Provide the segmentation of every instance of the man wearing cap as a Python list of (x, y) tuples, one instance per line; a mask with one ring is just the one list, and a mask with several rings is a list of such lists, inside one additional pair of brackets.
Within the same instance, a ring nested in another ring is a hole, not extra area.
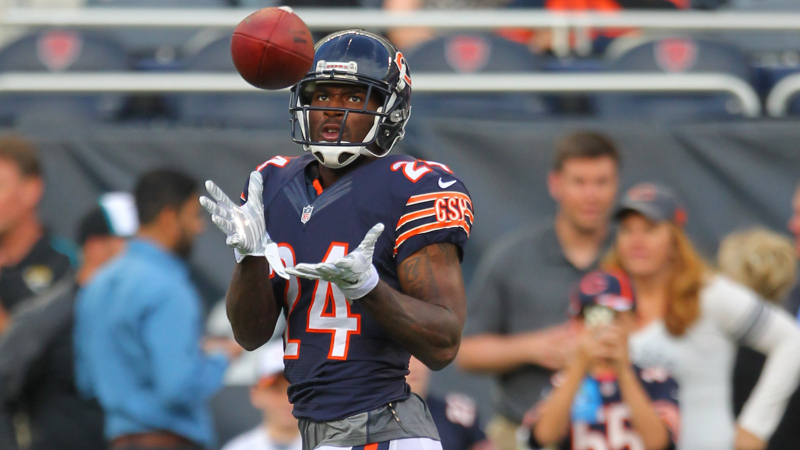
[(118, 254), (124, 247), (125, 239), (119, 233), (120, 227), (115, 231), (112, 224), (127, 220), (133, 207), (132, 198), (128, 197), (126, 213), (124, 204), (117, 208), (106, 208), (99, 204), (80, 221), (78, 239), (83, 251), (82, 263), (75, 280), (65, 279), (59, 282), (50, 290), (22, 304), (15, 310), (11, 326), (0, 341), (0, 449), (13, 450), (18, 448), (14, 419), (16, 413), (25, 411), (29, 419), (30, 450), (100, 450), (105, 448), (103, 433), (103, 415), (97, 404), (80, 398), (74, 384), (72, 337), (74, 294), (77, 286), (86, 283), (99, 267)]
[(515, 433), (525, 413), (538, 398), (538, 393), (546, 386), (553, 371), (562, 369), (574, 345), (565, 323), (569, 288), (587, 272), (594, 270), (609, 241), (610, 219), (617, 193), (620, 157), (615, 145), (606, 137), (594, 132), (578, 131), (567, 135), (557, 143), (554, 163), (548, 178), (548, 189), (557, 206), (556, 216), (539, 224), (513, 233), (496, 244), (483, 259), (476, 273), (468, 302), (466, 323), (457, 362), (465, 370), (493, 374), (498, 382), (494, 403), (497, 414), (487, 425), (486, 433), (500, 450), (516, 450)]
[(302, 441), (297, 420), (292, 414), (292, 405), (289, 401), (287, 391), (289, 384), (283, 374), (284, 370), (283, 357), (283, 342), (279, 340), (271, 342), (259, 351), (257, 368), (258, 382), (252, 387), (250, 395), (253, 406), (263, 412), (263, 422), (256, 428), (237, 437), (223, 447), (223, 450), (302, 450)]
[(529, 444), (533, 448), (556, 446), (560, 449), (588, 448), (597, 449), (626, 448), (630, 450), (656, 450), (673, 448), (678, 435), (679, 413), (677, 402), (677, 385), (666, 370), (659, 368), (639, 368), (632, 365), (628, 358), (628, 335), (634, 326), (635, 299), (629, 282), (623, 274), (597, 271), (584, 276), (574, 288), (570, 301), (570, 313), (575, 319), (573, 326), (579, 337), (576, 351), (565, 369), (552, 378), (552, 387), (542, 392), (543, 399), (526, 416), (525, 425), (531, 429)]

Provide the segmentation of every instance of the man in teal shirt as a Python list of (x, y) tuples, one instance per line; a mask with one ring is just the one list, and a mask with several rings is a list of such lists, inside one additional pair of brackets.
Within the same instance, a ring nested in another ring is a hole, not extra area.
[(79, 294), (76, 306), (74, 331), (77, 387), (84, 396), (97, 398), (105, 413), (105, 434), (112, 449), (192, 449), (212, 446), (214, 435), (207, 401), (222, 385), (223, 374), (235, 347), (218, 346), (215, 352), (206, 356), (201, 345), (201, 303), (190, 278), (186, 258), (191, 251), (193, 239), (205, 229), (197, 200), (197, 183), (179, 172), (160, 170), (143, 175), (134, 191), (141, 228), (125, 253), (102, 270)]

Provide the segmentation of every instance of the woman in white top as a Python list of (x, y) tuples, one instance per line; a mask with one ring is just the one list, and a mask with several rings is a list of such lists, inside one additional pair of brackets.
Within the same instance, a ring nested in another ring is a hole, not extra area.
[[(639, 330), (631, 336), (631, 356), (634, 363), (641, 366), (659, 365), (670, 369), (678, 382), (681, 413), (680, 449), (687, 450), (763, 449), (781, 419), (788, 400), (800, 380), (800, 330), (789, 315), (762, 301), (750, 290), (710, 271), (693, 247), (682, 228), (687, 215), (669, 189), (653, 184), (639, 184), (627, 192), (616, 215), (619, 224), (615, 244), (605, 262), (605, 267), (624, 270), (632, 280), (638, 299)], [(736, 423), (732, 408), (732, 372), (737, 345), (741, 343), (767, 355), (767, 361), (757, 384)]]

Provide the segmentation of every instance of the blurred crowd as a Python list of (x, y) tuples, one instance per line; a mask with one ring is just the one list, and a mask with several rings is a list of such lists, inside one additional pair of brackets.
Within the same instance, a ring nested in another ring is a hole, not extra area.
[[(408, 379), (410, 390), (426, 400), (446, 450), (567, 448), (604, 449), (607, 441), (628, 449), (796, 449), (800, 443), (800, 329), (798, 323), (800, 289), (796, 277), (800, 240), (800, 184), (794, 197), (787, 231), (752, 228), (721, 237), (717, 260), (707, 260), (696, 251), (684, 227), (692, 215), (670, 187), (644, 181), (623, 193), (618, 192), (621, 155), (611, 139), (595, 132), (575, 131), (563, 137), (554, 147), (547, 187), (557, 207), (554, 216), (497, 240), (472, 279), (464, 337), (456, 363), (459, 369), (495, 378), (493, 418), (482, 424), (476, 403), (465, 394), (429, 386), (430, 370), (412, 357)], [(165, 167), (142, 174), (132, 193), (105, 193), (85, 215), (73, 240), (51, 235), (37, 208), (46, 188), (36, 149), (21, 136), (0, 135), (0, 449), (153, 449), (300, 450), (302, 443), (286, 392), (281, 329), (267, 345), (250, 354), (234, 343), (222, 302), (205, 315), (185, 261), (206, 224), (198, 206), (199, 183), (183, 173)], [(215, 403), (233, 402), (220, 417), (211, 413)], [(249, 399), (250, 416), (241, 408), (241, 395)], [(230, 388), (244, 385), (235, 403)]]

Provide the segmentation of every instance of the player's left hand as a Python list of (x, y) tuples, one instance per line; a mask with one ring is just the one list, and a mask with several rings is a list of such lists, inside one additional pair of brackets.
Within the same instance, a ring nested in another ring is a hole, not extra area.
[(286, 268), (287, 273), (301, 278), (323, 280), (335, 284), (344, 294), (348, 302), (361, 298), (373, 290), (378, 283), (379, 279), (376, 269), (372, 263), (375, 245), (384, 228), (383, 223), (379, 223), (370, 229), (361, 243), (356, 249), (345, 256), (330, 263), (309, 264), (305, 263), (298, 264), (291, 268)]

